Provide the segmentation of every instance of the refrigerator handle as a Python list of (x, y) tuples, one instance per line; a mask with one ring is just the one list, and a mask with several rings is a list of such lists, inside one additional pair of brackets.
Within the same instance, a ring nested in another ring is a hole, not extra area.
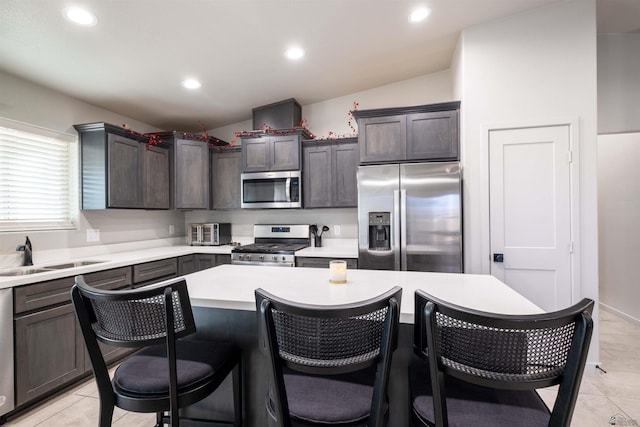
[(401, 240), (400, 234), (401, 230), (401, 221), (402, 221), (400, 217), (401, 213), (400, 204), (400, 190), (394, 190), (393, 221), (393, 246), (394, 266), (394, 270), (400, 270), (401, 268), (400, 258), (401, 248), (400, 244)]
[(400, 240), (402, 244), (401, 257), (401, 266), (400, 271), (407, 271), (407, 250), (406, 246), (407, 238), (407, 222), (406, 217), (407, 213), (406, 200), (406, 190), (402, 189), (404, 190), (400, 190)]

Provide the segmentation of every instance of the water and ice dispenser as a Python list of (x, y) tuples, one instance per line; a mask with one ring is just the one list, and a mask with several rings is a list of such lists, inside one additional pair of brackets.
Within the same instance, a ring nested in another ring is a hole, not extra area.
[(369, 223), (368, 230), (369, 250), (376, 251), (386, 251), (391, 249), (391, 233), (390, 212), (369, 212)]

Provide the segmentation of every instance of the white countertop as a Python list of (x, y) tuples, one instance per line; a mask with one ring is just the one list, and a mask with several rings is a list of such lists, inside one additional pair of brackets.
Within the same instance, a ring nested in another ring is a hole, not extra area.
[(261, 288), (288, 300), (321, 305), (343, 304), (366, 300), (383, 293), (395, 286), (403, 287), (400, 318), (401, 323), (413, 323), (414, 313), (414, 292), (418, 289), (458, 305), (483, 311), (507, 314), (533, 314), (543, 312), (540, 308), (491, 275), (363, 270), (348, 270), (347, 283), (340, 285), (328, 283), (329, 270), (325, 268), (297, 268), (227, 265), (224, 265), (185, 276), (193, 306), (256, 311), (254, 289)]
[(357, 239), (323, 239), (323, 247), (310, 247), (297, 251), (295, 255), (299, 257), (311, 257), (334, 258), (358, 258), (358, 250)]
[[(35, 252), (33, 257), (36, 262), (33, 268), (44, 267), (57, 264), (82, 261), (101, 261), (100, 263), (84, 266), (50, 271), (26, 275), (14, 276), (0, 276), (0, 289), (67, 277), (136, 264), (198, 253), (211, 254), (230, 254), (233, 247), (228, 245), (218, 246), (191, 246), (182, 244), (176, 245), (169, 241), (160, 240), (145, 242), (137, 242), (126, 244), (93, 246), (71, 250), (49, 251), (49, 253)], [(326, 239), (325, 246), (317, 248), (310, 247), (296, 252), (296, 256), (339, 258), (357, 258), (357, 239)], [(242, 244), (253, 243), (253, 238), (236, 238)], [(77, 255), (84, 252), (83, 256)]]
[(96, 254), (90, 257), (68, 259), (36, 263), (33, 268), (43, 267), (60, 263), (84, 261), (101, 261), (100, 263), (79, 267), (55, 270), (20, 276), (0, 276), (0, 289), (71, 276), (136, 264), (197, 253), (214, 254), (230, 254), (233, 247), (228, 245), (220, 246), (199, 246), (180, 245), (171, 246), (144, 248), (136, 250), (111, 253), (107, 252)]

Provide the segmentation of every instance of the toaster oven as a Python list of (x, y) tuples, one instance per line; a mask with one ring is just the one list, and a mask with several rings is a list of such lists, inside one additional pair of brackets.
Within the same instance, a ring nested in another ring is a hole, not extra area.
[(212, 246), (224, 245), (230, 243), (231, 239), (231, 223), (195, 223), (189, 225), (189, 245)]

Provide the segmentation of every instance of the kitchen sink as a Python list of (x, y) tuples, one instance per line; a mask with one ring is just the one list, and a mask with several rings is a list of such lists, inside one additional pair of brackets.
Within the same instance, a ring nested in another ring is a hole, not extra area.
[(19, 276), (28, 275), (45, 272), (49, 272), (64, 269), (79, 267), (96, 264), (104, 262), (105, 261), (81, 261), (64, 263), (51, 265), (47, 265), (42, 267), (35, 267), (31, 266), (23, 267), (17, 267), (4, 269), (0, 269), (0, 277), (5, 276)]
[(72, 262), (52, 265), (48, 265), (42, 268), (54, 270), (72, 268), (102, 263), (105, 261), (79, 261), (77, 262)]
[(0, 276), (16, 276), (29, 275), (44, 272), (52, 271), (51, 269), (47, 268), (22, 267), (21, 267), (13, 268), (0, 270)]

